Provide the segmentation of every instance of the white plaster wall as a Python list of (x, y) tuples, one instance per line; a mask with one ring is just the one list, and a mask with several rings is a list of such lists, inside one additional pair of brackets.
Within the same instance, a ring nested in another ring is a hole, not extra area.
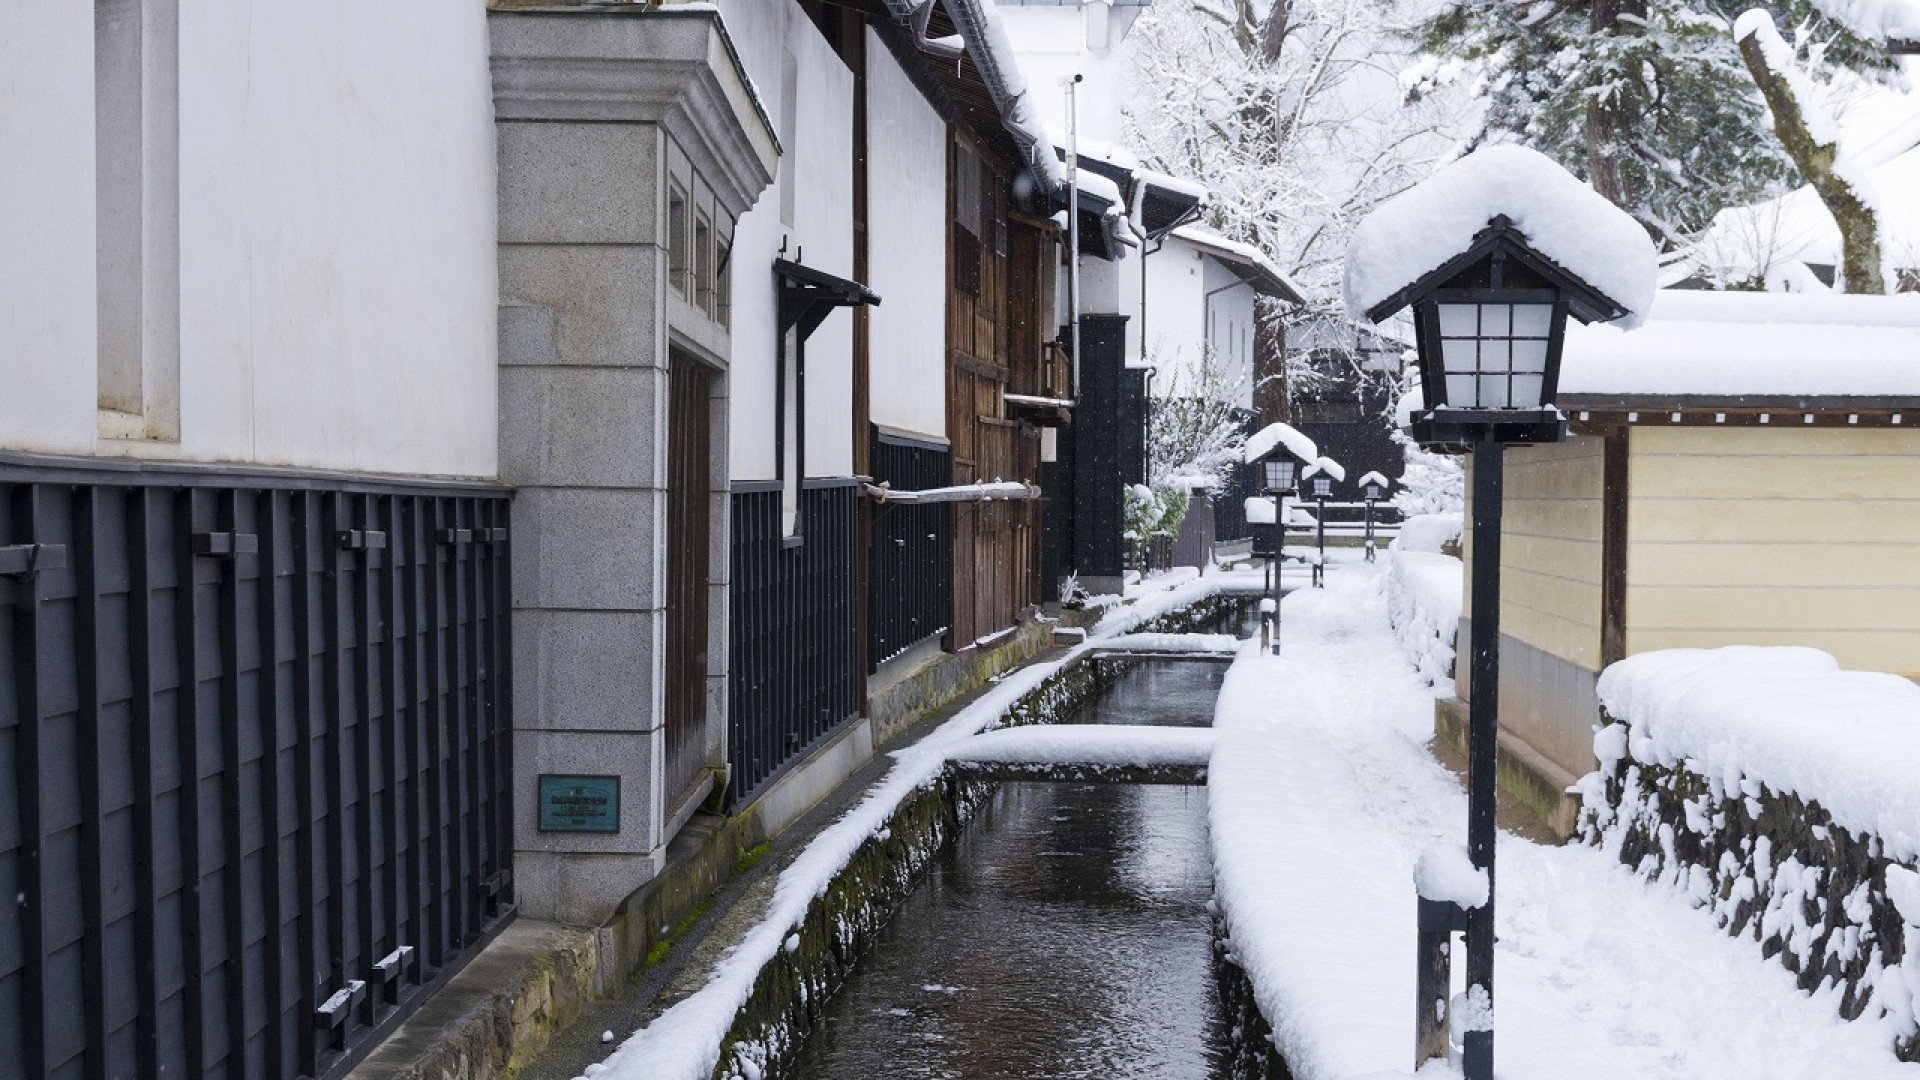
[(1076, 90), (1080, 137), (1117, 143), (1122, 139), (1121, 108), (1126, 90), (1129, 45), (1122, 34), (1123, 17), (1117, 14), (1112, 20), (1113, 46), (1100, 52), (1088, 52), (1082, 12), (1079, 7), (1032, 7), (1000, 5), (999, 10), (1040, 116), (1057, 139), (1063, 142), (1067, 131), (1065, 91), (1060, 78), (1077, 72), (1084, 77)]
[(30, 5), (17, 14), (0, 50), (0, 206), (33, 209), (25, 222), (0, 217), (0, 243), (24, 228), (34, 260), (6, 260), (4, 302), (32, 316), (0, 318), (0, 370), (7, 383), (32, 387), (31, 402), (9, 394), (0, 409), (9, 448), (436, 475), (492, 476), (496, 470), (494, 202), (491, 94), (484, 9), (463, 0), (342, 0), (322, 5), (182, 5), (179, 30), (180, 442), (114, 442), (97, 439), (92, 217), (92, 15), (71, 5)]
[(96, 426), (93, 128), (85, 121), (92, 111), (94, 34), (90, 7), (78, 4), (29, 3), (10, 6), (0, 38), (0, 254), (0, 388), (0, 449), (86, 454), (93, 449)]
[(1237, 387), (1242, 407), (1251, 407), (1255, 305), (1254, 290), (1224, 265), (1210, 257), (1202, 258), (1203, 307), (1207, 325), (1207, 341), (1213, 349), (1228, 386)]
[(1182, 386), (1191, 386), (1206, 346), (1212, 346), (1228, 387), (1235, 389), (1234, 403), (1250, 409), (1254, 307), (1254, 291), (1222, 263), (1176, 237), (1169, 237), (1165, 248), (1148, 258), (1150, 313), (1146, 332), (1159, 370), (1155, 387), (1163, 387), (1176, 371)]
[(884, 163), (869, 188), (869, 283), (884, 301), (870, 316), (870, 416), (877, 424), (935, 437), (945, 437), (945, 302), (947, 129), (944, 121), (925, 100), (870, 29), (868, 33), (868, 152), (871, 162)]
[(1205, 341), (1205, 323), (1203, 311), (1203, 258), (1197, 249), (1170, 235), (1161, 249), (1147, 258), (1150, 308), (1146, 331), (1152, 362), (1164, 373), (1187, 370), (1199, 361)]
[(351, 0), (323, 5), (187, 6), (181, 19), (182, 451), (189, 456), (436, 474), (489, 475), (496, 473), (495, 215), (491, 93), (484, 12), (461, 0)]
[[(738, 224), (731, 270), (734, 301), (732, 329), (730, 447), (734, 480), (768, 480), (776, 476), (775, 416), (777, 347), (772, 263), (786, 238), (788, 259), (803, 254), (805, 264), (842, 277), (852, 277), (852, 75), (796, 5), (765, 0), (723, 0), (718, 6), (743, 62), (777, 128), (783, 152), (777, 177)], [(807, 436), (805, 474), (812, 477), (849, 475), (852, 470), (852, 316), (844, 308), (831, 314), (807, 342)], [(782, 221), (783, 186), (790, 172), (794, 189), (792, 221)], [(794, 102), (788, 103), (783, 72), (789, 52), (795, 64)]]

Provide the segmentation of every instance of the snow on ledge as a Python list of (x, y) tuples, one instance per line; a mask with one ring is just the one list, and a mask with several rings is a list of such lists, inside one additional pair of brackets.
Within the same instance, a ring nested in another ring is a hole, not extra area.
[(1013, 727), (984, 732), (963, 742), (948, 754), (949, 762), (1102, 766), (1107, 767), (1206, 766), (1214, 746), (1214, 732), (1209, 728), (1196, 728), (1094, 724), (1066, 724)]
[(1505, 215), (1536, 250), (1568, 272), (1621, 305), (1628, 313), (1616, 323), (1629, 329), (1638, 325), (1651, 304), (1657, 282), (1657, 254), (1645, 230), (1633, 219), (1542, 154), (1522, 147), (1502, 144), (1483, 148), (1439, 170), (1433, 176), (1375, 209), (1356, 228), (1347, 251), (1345, 300), (1349, 318), (1360, 319), (1376, 306), (1470, 248), (1474, 238), (1497, 216)]
[(1635, 760), (1690, 769), (1737, 791), (1743, 782), (1757, 782), (1776, 792), (1791, 792), (1826, 809), (1840, 826), (1880, 837), (1892, 858), (1920, 856), (1920, 785), (1914, 781), (1915, 762), (1920, 762), (1920, 686), (1893, 674), (1843, 670), (1831, 655), (1812, 648), (1732, 646), (1716, 649), (1674, 649), (1641, 653), (1610, 666), (1599, 679), (1598, 694), (1607, 712), (1628, 725), (1624, 733), (1615, 724), (1601, 731), (1594, 743), (1604, 769), (1629, 748)]

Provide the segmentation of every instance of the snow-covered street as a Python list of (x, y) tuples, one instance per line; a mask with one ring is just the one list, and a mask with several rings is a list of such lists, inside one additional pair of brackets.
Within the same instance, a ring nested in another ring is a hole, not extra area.
[[(1433, 845), (1464, 845), (1467, 803), (1458, 780), (1431, 757), (1433, 694), (1416, 677), (1389, 626), (1380, 581), (1387, 565), (1337, 564), (1325, 590), (1301, 590), (1285, 600), (1283, 655), (1276, 660), (1249, 643), (1228, 675), (1218, 707), (1209, 791), (1218, 894), (1231, 930), (1233, 954), (1252, 976), (1263, 1011), (1297, 1080), (1412, 1075), (1416, 859)], [(1668, 888), (1639, 879), (1610, 855), (1578, 843), (1554, 848), (1502, 833), (1497, 864), (1496, 1074), (1510, 1080), (1585, 1078), (1888, 1078), (1920, 1076), (1920, 1066), (1897, 1062), (1890, 1049), (1897, 1030), (1890, 1020), (1840, 1021), (1835, 992), (1807, 995), (1750, 940), (1732, 938)], [(1450, 1074), (1432, 1064), (1420, 1076)]]

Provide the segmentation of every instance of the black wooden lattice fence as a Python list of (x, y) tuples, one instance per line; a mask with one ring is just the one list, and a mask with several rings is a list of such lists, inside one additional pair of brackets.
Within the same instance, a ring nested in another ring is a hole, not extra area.
[[(868, 662), (870, 671), (917, 644), (948, 632), (952, 616), (952, 504), (921, 504), (883, 503), (874, 508), (871, 534), (868, 636)], [(951, 457), (945, 446), (878, 432), (872, 438), (870, 459), (875, 482), (888, 482), (894, 490), (924, 490), (948, 486), (952, 473)]]
[(0, 906), (0, 1077), (321, 1077), (339, 1074), (477, 950), (512, 914), (507, 500), (497, 488), (319, 481), (295, 476), (0, 463), (0, 894), (19, 901)]
[(809, 481), (800, 494), (800, 539), (791, 541), (781, 531), (781, 493), (777, 484), (735, 483), (732, 499), (732, 559), (728, 717), (729, 807), (744, 806), (817, 742), (860, 713), (856, 644), (857, 489), (849, 482)]

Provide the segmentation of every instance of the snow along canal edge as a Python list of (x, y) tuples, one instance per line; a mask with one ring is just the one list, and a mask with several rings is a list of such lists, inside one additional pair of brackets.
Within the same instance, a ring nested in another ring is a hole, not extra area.
[[(597, 1080), (754, 1080), (777, 1072), (816, 1007), (830, 995), (937, 854), (985, 797), (990, 786), (950, 775), (947, 762), (972, 737), (997, 727), (1056, 722), (1125, 671), (1128, 661), (1093, 662), (1095, 653), (1123, 649), (1216, 651), (1236, 644), (1217, 635), (1186, 635), (1178, 632), (1214, 620), (1260, 590), (1257, 574), (1208, 574), (1107, 613), (1088, 639), (1055, 660), (1016, 670), (917, 744), (893, 752), (896, 764), (862, 801), (813, 839), (781, 874), (764, 917), (717, 965), (703, 988), (663, 1013), (584, 1074)], [(1142, 751), (1165, 756), (1166, 747)]]

